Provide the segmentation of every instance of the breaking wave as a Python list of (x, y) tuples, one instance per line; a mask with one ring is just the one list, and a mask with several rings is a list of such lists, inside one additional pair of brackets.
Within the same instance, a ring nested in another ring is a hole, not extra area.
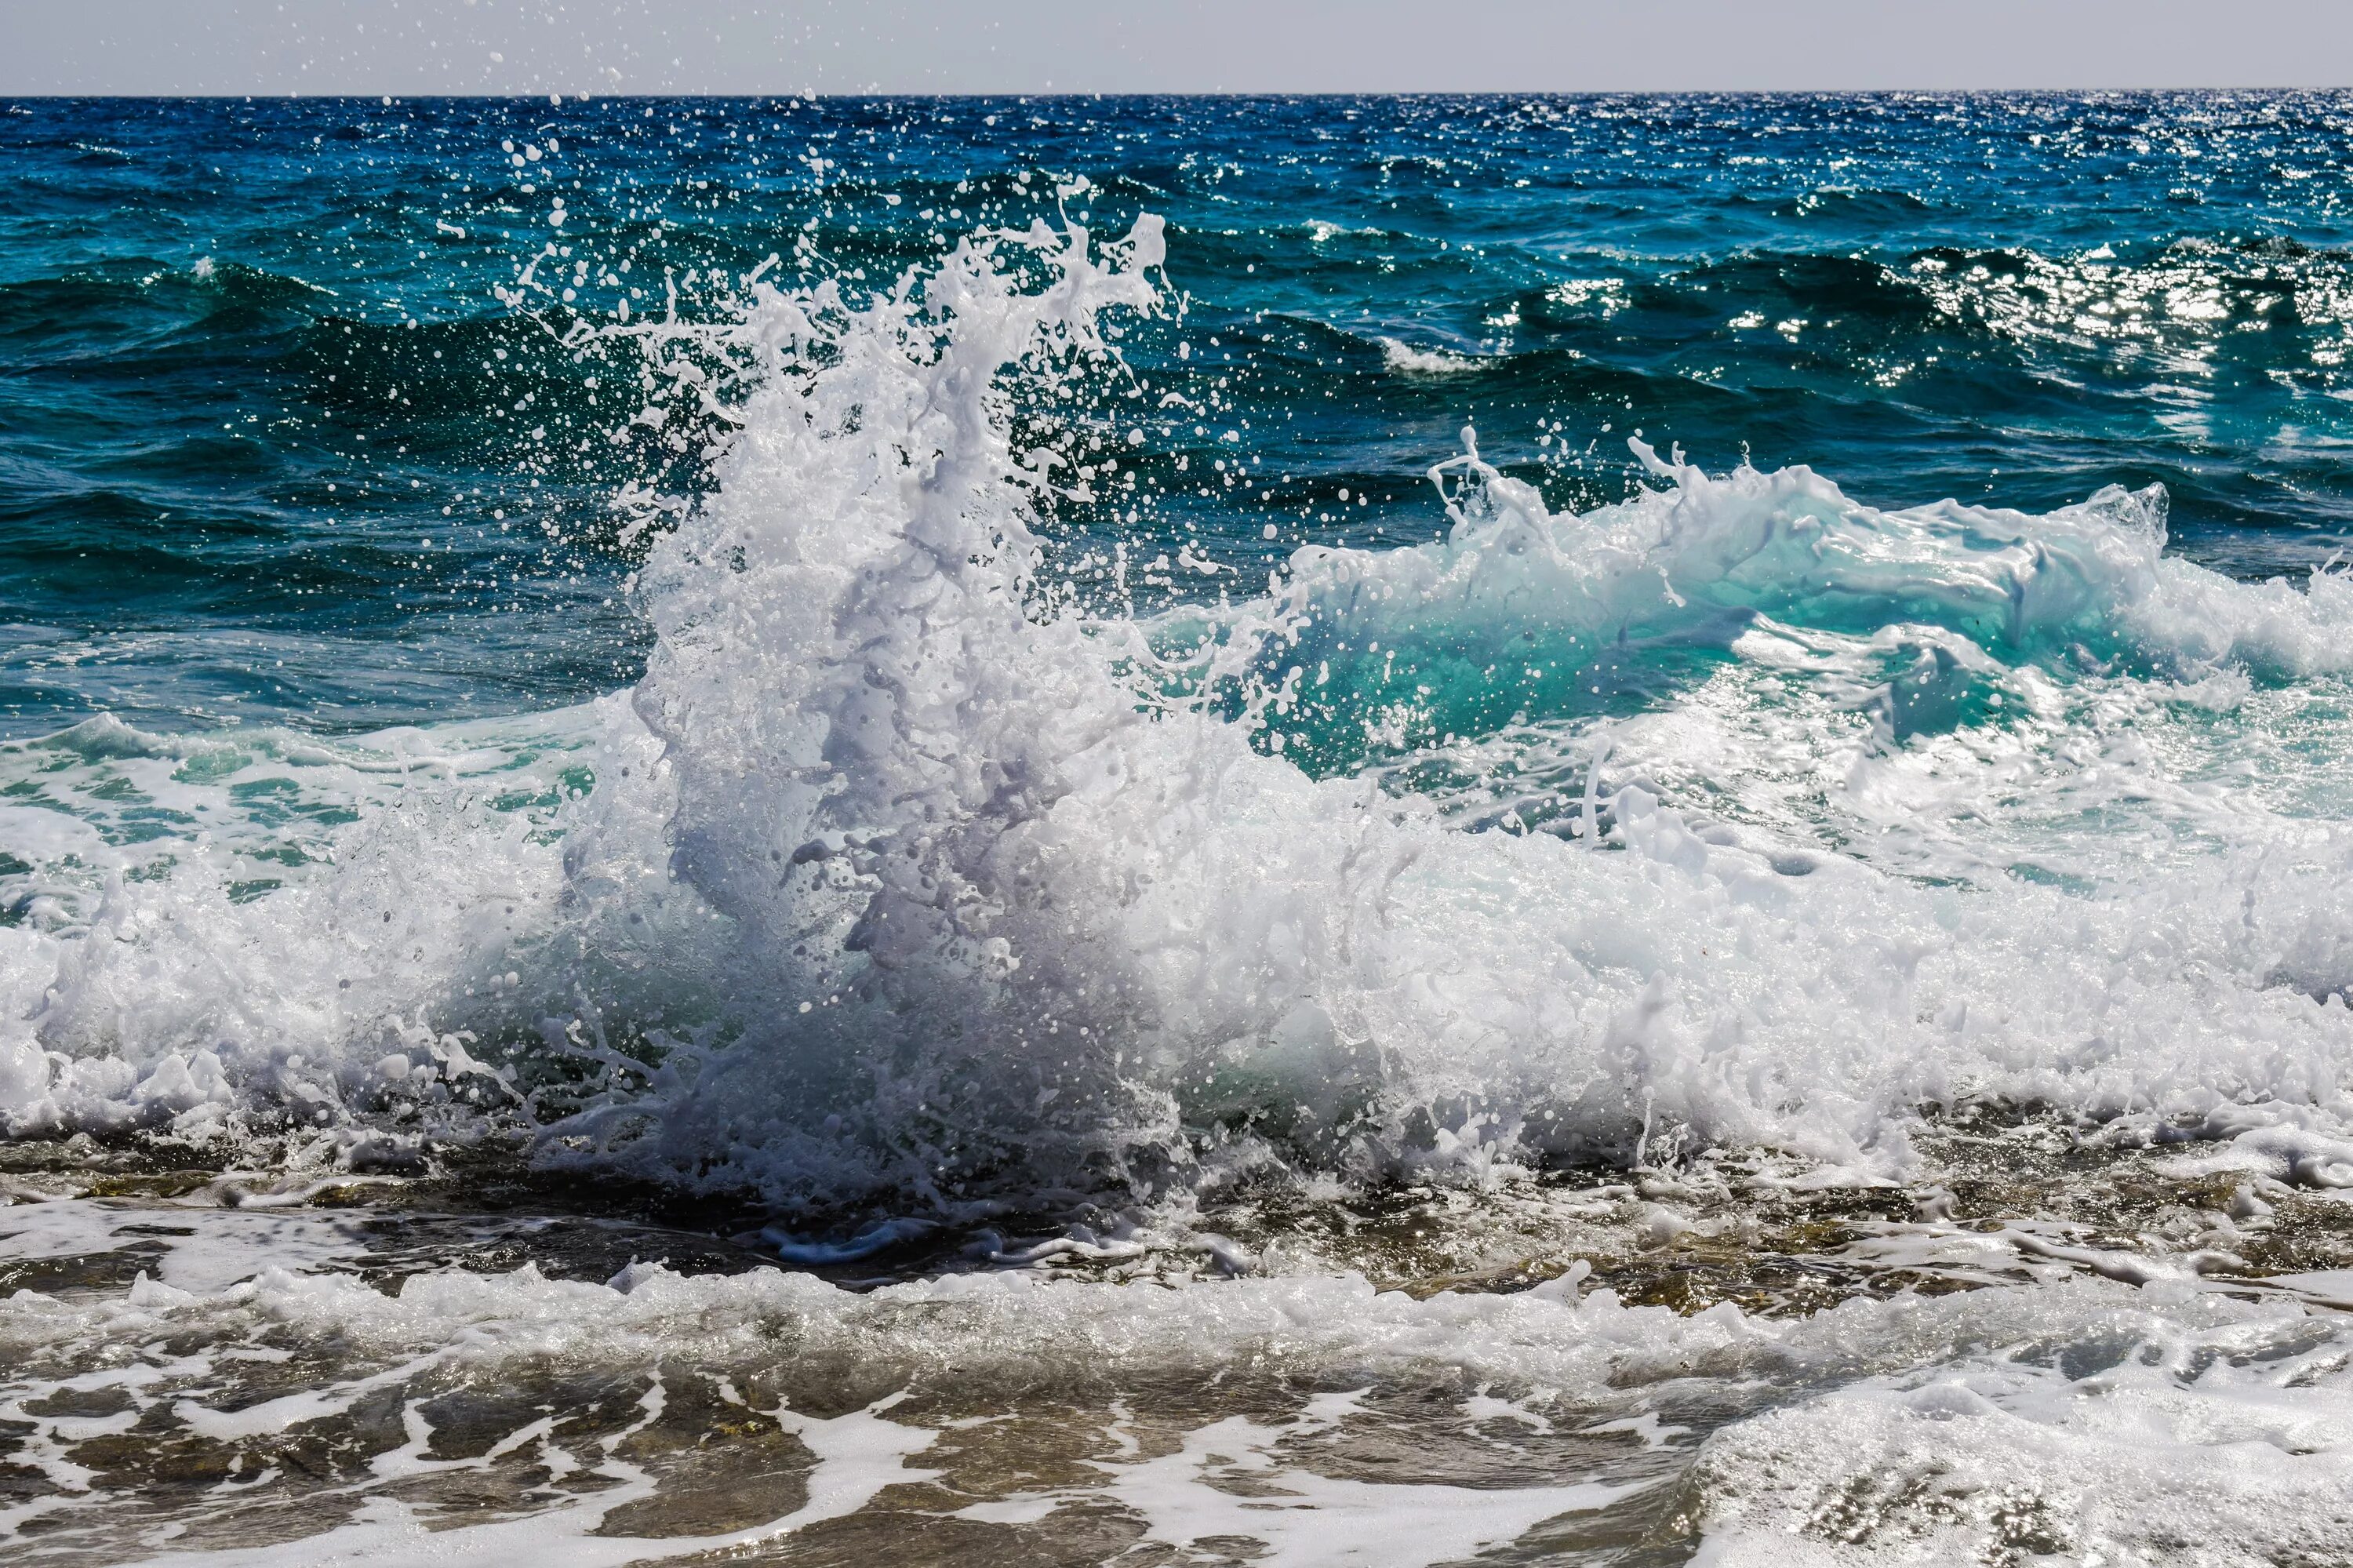
[(1165, 309), (1159, 224), (1103, 243), (1080, 227), (981, 236), (871, 297), (761, 286), (735, 323), (609, 330), (705, 334), (755, 371), (710, 494), (658, 536), (634, 588), (657, 645), (634, 690), (554, 714), (322, 744), (280, 733), (168, 738), (105, 720), (8, 748), (0, 1119), (13, 1136), (83, 1129), (284, 1139), (290, 1163), (402, 1162), (448, 1141), (524, 1139), (539, 1160), (760, 1193), (776, 1206), (944, 1208), (1090, 1196), (1167, 1202), (1256, 1172), (1371, 1180), (1738, 1144), (1790, 1151), (1859, 1180), (1909, 1171), (1923, 1112), (1973, 1098), (2049, 1105), (2130, 1135), (2268, 1139), (2314, 1181), (2346, 1166), (2353, 839), (2339, 827), (2344, 727), (2314, 721), (2353, 670), (2353, 583), (2239, 583), (2166, 554), (2164, 493), (2115, 490), (2044, 516), (1957, 504), (1874, 511), (1804, 468), (1715, 475), (1634, 442), (1651, 481), (1624, 503), (1564, 515), (1466, 442), (1430, 472), (1450, 532), (1411, 549), (1301, 549), (1266, 587), (1146, 615), (1077, 594), (1047, 564), (1048, 500), (1114, 495), (1152, 399), (1117, 354), (1124, 323)]

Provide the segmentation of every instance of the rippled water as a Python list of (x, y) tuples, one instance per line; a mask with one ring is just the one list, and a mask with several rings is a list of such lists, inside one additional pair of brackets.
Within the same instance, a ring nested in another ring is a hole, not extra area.
[(2345, 429), (2344, 97), (11, 103), (0, 123), (0, 1531), (28, 1561), (845, 1560), (2324, 1563), (2349, 1555), (2353, 931)]

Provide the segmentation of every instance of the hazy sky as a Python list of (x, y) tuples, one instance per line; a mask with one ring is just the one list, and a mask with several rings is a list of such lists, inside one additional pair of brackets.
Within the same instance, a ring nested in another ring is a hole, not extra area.
[(1340, 91), (2353, 85), (2353, 0), (1168, 0), (1147, 5), (1098, 0), (882, 0), (760, 4), (719, 0), (0, 0), (0, 94), (929, 91)]

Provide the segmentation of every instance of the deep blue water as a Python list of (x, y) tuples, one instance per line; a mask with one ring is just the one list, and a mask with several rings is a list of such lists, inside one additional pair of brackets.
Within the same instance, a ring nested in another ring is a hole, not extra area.
[[(2112, 482), (2168, 488), (2177, 548), (2236, 575), (2262, 577), (2322, 561), (2348, 533), (2353, 302), (2346, 95), (2147, 97), (438, 101), (18, 101), (0, 122), (0, 729), (31, 734), (101, 709), (163, 729), (264, 720), (338, 732), (551, 706), (628, 683), (644, 655), (608, 498), (632, 482), (690, 495), (704, 480), (709, 431), (628, 429), (635, 388), (554, 347), (572, 313), (660, 304), (667, 273), (694, 313), (765, 259), (876, 284), (973, 228), (1052, 210), (1052, 181), (1091, 183), (1062, 205), (1107, 229), (1148, 208), (1170, 220), (1169, 277), (1190, 306), (1127, 346), (1155, 383), (1219, 397), (1217, 429), (1155, 441), (1146, 465), (1208, 455), (1238, 428), (1273, 501), (1182, 500), (1186, 519), (1246, 558), (1270, 504), (1314, 538), (1427, 538), (1436, 513), (1419, 474), (1475, 418), (1485, 448), (1563, 505), (1617, 499), (1633, 481), (1621, 437), (1635, 428), (1709, 466), (1810, 464), (1873, 504), (1960, 497), (2041, 511)], [(546, 243), (559, 246), (520, 308), (494, 297)], [(1331, 508), (1342, 485), (1373, 504)]]

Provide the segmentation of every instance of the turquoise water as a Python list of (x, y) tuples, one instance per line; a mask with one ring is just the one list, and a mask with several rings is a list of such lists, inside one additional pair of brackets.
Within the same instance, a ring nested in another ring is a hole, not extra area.
[(1385, 1563), (2322, 1562), (2344, 1560), (2353, 1158), (2353, 583), (2347, 550), (2347, 100), (2339, 95), (1812, 99), (16, 103), (0, 121), (0, 1532), (32, 1560), (282, 1564), (417, 1559)]
[[(2111, 483), (2168, 486), (2179, 548), (2234, 575), (2297, 571), (2345, 537), (2346, 101), (2316, 97), (1116, 101), (16, 102), (0, 125), (14, 196), (0, 237), (5, 725), (26, 736), (100, 710), (174, 729), (280, 720), (333, 733), (555, 705), (627, 683), (645, 653), (606, 503), (633, 481), (691, 493), (709, 482), (701, 447), (607, 435), (637, 409), (609, 369), (595, 389), (543, 329), (662, 299), (666, 273), (702, 313), (772, 250), (877, 283), (972, 228), (1052, 210), (1050, 179), (1092, 181), (1073, 207), (1116, 226), (1147, 207), (1171, 221), (1170, 283), (1191, 300), (1186, 329), (1147, 329), (1127, 352), (1167, 387), (1217, 393), (1275, 499), (1178, 498), (1218, 545), (1247, 557), (1266, 506), (1314, 540), (1376, 543), (1429, 535), (1421, 471), (1475, 418), (1495, 453), (1561, 508), (1620, 499), (1634, 478), (1620, 436), (1638, 427), (1709, 466), (1808, 464), (1883, 506), (1955, 496), (2042, 512)], [(524, 313), (493, 297), (547, 241), (563, 247)], [(1182, 429), (1147, 447), (1154, 464), (1214, 449)], [(1338, 514), (1339, 486), (1373, 498)]]

